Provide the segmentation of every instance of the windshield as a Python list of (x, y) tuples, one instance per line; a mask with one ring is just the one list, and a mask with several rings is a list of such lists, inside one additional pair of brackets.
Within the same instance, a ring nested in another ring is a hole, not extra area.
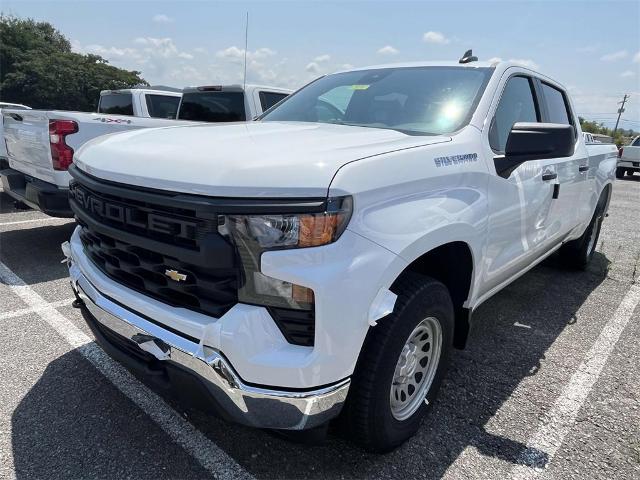
[(244, 93), (240, 91), (227, 92), (221, 91), (204, 91), (198, 92), (183, 93), (182, 102), (179, 108), (178, 115), (178, 119), (210, 122), (234, 122), (246, 120), (244, 100)]
[(453, 67), (412, 67), (376, 69), (333, 74), (318, 79), (284, 101), (262, 117), (262, 121), (295, 121), (339, 124), (398, 130), (410, 134), (430, 135), (452, 133), (467, 124), (492, 72), (492, 68)]

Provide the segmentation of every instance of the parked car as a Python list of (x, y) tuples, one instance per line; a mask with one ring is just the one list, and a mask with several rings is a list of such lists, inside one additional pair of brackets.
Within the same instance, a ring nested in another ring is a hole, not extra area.
[(224, 417), (254, 427), (297, 430), (323, 427), (340, 413), (354, 439), (373, 451), (391, 450), (413, 435), (433, 404), (453, 347), (464, 347), (474, 311), (479, 305), (554, 252), (575, 268), (585, 268), (594, 255), (602, 221), (608, 208), (616, 161), (615, 145), (585, 145), (575, 110), (564, 87), (547, 76), (513, 63), (420, 63), (349, 70), (321, 77), (278, 104), (254, 122), (209, 128), (195, 125), (161, 130), (134, 131), (96, 139), (83, 146), (72, 168), (71, 205), (79, 224), (69, 242), (63, 245), (79, 306), (98, 341), (115, 359), (166, 385), (179, 384), (182, 395), (203, 395)]
[(619, 158), (617, 163), (616, 176), (618, 178), (624, 178), (625, 173), (630, 176), (635, 172), (640, 172), (640, 136), (638, 136), (628, 145), (620, 148), (619, 153)]
[[(4, 139), (3, 123), (0, 117), (0, 170), (8, 167), (7, 155), (6, 146)], [(31, 108), (21, 104), (10, 103), (4, 102), (0, 102), (0, 116), (4, 108), (10, 108), (18, 110), (26, 110)]]
[[(214, 87), (200, 87), (185, 90), (185, 101), (181, 103), (182, 93), (162, 90), (134, 89), (105, 91), (101, 93), (97, 113), (32, 110), (26, 113), (8, 109), (3, 112), (3, 119), (10, 166), (1, 171), (4, 191), (17, 200), (33, 208), (55, 217), (73, 217), (68, 200), (68, 186), (70, 177), (67, 171), (72, 162), (74, 152), (91, 139), (110, 133), (154, 127), (169, 127), (199, 121), (217, 122), (250, 119), (263, 112), (263, 107), (273, 95), (283, 96), (291, 91), (272, 87), (247, 86), (247, 95), (240, 86), (218, 86)], [(232, 94), (236, 104), (224, 104)], [(236, 108), (227, 112), (227, 118), (214, 111), (223, 112), (230, 108)]]

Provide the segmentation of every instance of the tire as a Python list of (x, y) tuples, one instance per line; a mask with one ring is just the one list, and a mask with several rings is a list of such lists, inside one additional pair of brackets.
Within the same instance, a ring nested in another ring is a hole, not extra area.
[(575, 240), (568, 242), (560, 248), (560, 252), (561, 258), (568, 267), (585, 270), (591, 261), (594, 255), (599, 237), (606, 203), (606, 196), (603, 194), (597, 205), (593, 216), (587, 228), (581, 237)]
[[(355, 441), (370, 451), (381, 453), (394, 449), (416, 433), (422, 419), (432, 405), (449, 362), (452, 345), (454, 322), (454, 309), (448, 290), (443, 284), (429, 277), (407, 273), (394, 290), (398, 295), (394, 311), (369, 331), (352, 378), (349, 396), (344, 411), (346, 426)], [(429, 355), (428, 351), (434, 358), (423, 361), (426, 357), (416, 361), (421, 355)], [(399, 381), (399, 372), (406, 374), (403, 378), (411, 380)], [(399, 393), (400, 389), (406, 392), (404, 399)], [(412, 383), (417, 385), (410, 395)]]
[(628, 169), (626, 172), (627, 175), (629, 176), (633, 176), (635, 170), (631, 169)]
[(615, 174), (617, 179), (620, 179), (624, 177), (625, 173), (625, 169), (623, 168), (616, 168), (616, 170)]

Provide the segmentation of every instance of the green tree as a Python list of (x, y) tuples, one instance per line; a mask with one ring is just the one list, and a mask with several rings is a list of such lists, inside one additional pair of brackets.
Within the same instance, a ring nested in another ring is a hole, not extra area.
[(101, 90), (125, 88), (148, 83), (140, 76), (140, 72), (125, 70), (109, 65), (107, 61), (98, 55), (89, 55), (72, 52), (70, 42), (49, 23), (0, 15), (0, 100), (9, 102), (22, 103), (34, 108), (49, 109), (63, 109), (83, 111), (95, 111)]

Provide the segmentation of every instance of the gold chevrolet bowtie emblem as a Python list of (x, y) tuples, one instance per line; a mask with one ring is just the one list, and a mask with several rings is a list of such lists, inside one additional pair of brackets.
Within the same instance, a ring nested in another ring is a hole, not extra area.
[(167, 269), (166, 271), (165, 269), (165, 275), (171, 279), (177, 282), (184, 281), (187, 279), (187, 275), (179, 272), (175, 270), (171, 270)]

